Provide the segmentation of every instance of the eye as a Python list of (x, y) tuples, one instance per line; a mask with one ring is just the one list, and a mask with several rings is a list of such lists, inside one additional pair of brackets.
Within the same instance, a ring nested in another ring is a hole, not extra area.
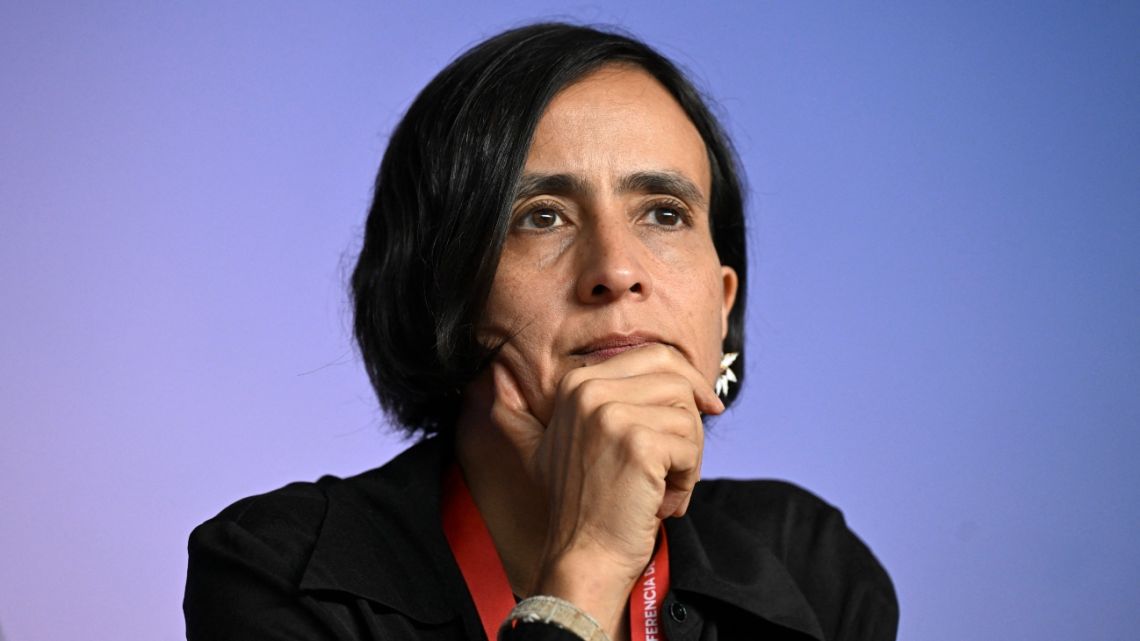
[(516, 222), (516, 227), (523, 229), (540, 230), (546, 230), (561, 227), (564, 223), (563, 217), (557, 208), (549, 204), (539, 203), (521, 215)]
[(686, 209), (673, 202), (653, 203), (649, 208), (646, 214), (648, 221), (656, 225), (666, 227), (679, 227), (685, 225), (688, 221), (689, 215)]

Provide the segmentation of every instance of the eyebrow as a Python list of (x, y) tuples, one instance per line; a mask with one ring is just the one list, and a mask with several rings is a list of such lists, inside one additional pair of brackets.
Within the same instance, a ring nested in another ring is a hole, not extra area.
[[(690, 180), (679, 172), (669, 171), (641, 171), (625, 175), (619, 181), (615, 190), (617, 194), (636, 193), (661, 193), (668, 194), (686, 201), (697, 207), (707, 206), (706, 198), (698, 187)], [(542, 194), (565, 196), (589, 196), (594, 191), (589, 183), (577, 175), (561, 173), (557, 174), (525, 173), (520, 179), (515, 198), (516, 202)]]

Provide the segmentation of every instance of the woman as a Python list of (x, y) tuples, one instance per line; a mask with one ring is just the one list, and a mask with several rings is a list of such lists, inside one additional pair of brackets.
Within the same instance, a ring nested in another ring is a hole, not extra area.
[(443, 70), (420, 94), (394, 133), (380, 169), (361, 256), (353, 276), (357, 338), (378, 398), (395, 421), (423, 440), (387, 465), (356, 477), (296, 484), (236, 503), (193, 533), (185, 607), (190, 639), (447, 639), (480, 638), (535, 639), (894, 638), (898, 608), (888, 576), (835, 510), (805, 491), (777, 482), (699, 482), (705, 417), (719, 414), (735, 398), (742, 373), (745, 248), (741, 191), (729, 143), (695, 90), (667, 59), (629, 37), (576, 26), (545, 23), (509, 31), (478, 45)]

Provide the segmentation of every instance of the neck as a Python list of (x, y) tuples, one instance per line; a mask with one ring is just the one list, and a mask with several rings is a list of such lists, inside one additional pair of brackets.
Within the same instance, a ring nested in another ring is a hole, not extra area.
[(490, 422), (489, 407), (479, 408), (468, 404), (456, 425), (455, 453), (466, 483), (493, 540), (514, 594), (524, 598), (531, 595), (538, 578), (538, 568), (546, 535), (547, 516), (545, 503), (527, 470), (521, 449)]

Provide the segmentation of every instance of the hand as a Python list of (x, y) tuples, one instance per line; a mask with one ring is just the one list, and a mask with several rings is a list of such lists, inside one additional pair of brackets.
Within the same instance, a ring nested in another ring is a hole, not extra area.
[(651, 558), (661, 519), (684, 514), (699, 476), (703, 449), (702, 413), (721, 413), (724, 407), (711, 386), (677, 350), (659, 343), (626, 351), (599, 364), (570, 371), (559, 384), (549, 425), (544, 425), (532, 415), (510, 371), (500, 363), (494, 363), (495, 400), (491, 417), (522, 449), (532, 478), (545, 495), (548, 508), (547, 537), (535, 592), (563, 597), (591, 613), (612, 635), (619, 625), (631, 588)]

